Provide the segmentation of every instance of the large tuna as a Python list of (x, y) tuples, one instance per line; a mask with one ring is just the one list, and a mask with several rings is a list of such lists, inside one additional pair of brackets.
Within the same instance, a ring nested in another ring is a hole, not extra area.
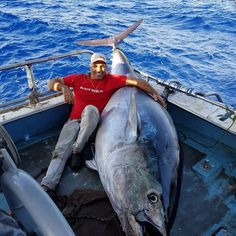
[[(94, 162), (99, 173), (101, 181), (115, 211), (120, 219), (123, 229), (127, 235), (144, 235), (148, 230), (148, 235), (157, 235), (157, 232), (166, 236), (168, 223), (176, 205), (176, 196), (178, 186), (179, 156), (179, 148), (177, 135), (172, 121), (167, 111), (145, 93), (133, 87), (125, 87), (117, 91), (112, 97), (106, 106), (101, 116), (101, 120), (96, 137), (95, 147), (96, 151)], [(122, 33), (108, 39), (86, 41), (81, 43), (88, 45), (113, 45), (112, 73), (128, 75), (134, 77), (135, 75), (127, 59), (121, 50), (116, 47), (116, 43), (121, 41), (142, 22), (139, 21)], [(88, 163), (92, 167), (92, 162)]]

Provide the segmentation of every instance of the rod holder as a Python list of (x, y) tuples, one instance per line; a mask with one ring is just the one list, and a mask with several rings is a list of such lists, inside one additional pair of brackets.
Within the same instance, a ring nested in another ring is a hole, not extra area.
[(26, 70), (28, 85), (29, 88), (32, 89), (36, 87), (34, 75), (32, 67), (32, 65), (26, 65)]

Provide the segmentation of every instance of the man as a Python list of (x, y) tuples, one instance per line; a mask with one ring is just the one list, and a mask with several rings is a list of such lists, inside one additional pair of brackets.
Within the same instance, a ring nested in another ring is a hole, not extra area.
[[(125, 86), (135, 86), (150, 94), (154, 100), (165, 106), (165, 104), (163, 100), (154, 88), (144, 81), (127, 77), (123, 75), (112, 75), (106, 72), (106, 60), (105, 56), (101, 54), (93, 54), (91, 58), (90, 70), (90, 74), (75, 74), (59, 78), (52, 79), (48, 83), (49, 89), (56, 91), (62, 91), (66, 102), (73, 105), (69, 120), (63, 127), (54, 151), (53, 156), (48, 168), (46, 175), (42, 180), (41, 184), (45, 191), (49, 193), (50, 191), (55, 189), (56, 186), (59, 182), (66, 162), (69, 156), (72, 154), (71, 163), (71, 168), (74, 169), (82, 164), (78, 154), (81, 152), (90, 136), (97, 127), (100, 117), (101, 112), (114, 92), (118, 89)], [(73, 88), (74, 94), (70, 89), (71, 86)]]

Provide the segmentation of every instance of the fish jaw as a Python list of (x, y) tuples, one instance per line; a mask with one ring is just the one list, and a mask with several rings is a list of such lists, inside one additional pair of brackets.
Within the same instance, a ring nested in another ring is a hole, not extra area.
[(152, 235), (155, 231), (155, 235), (166, 236), (167, 234), (165, 224), (164, 217), (165, 216), (154, 216), (156, 217), (150, 216), (150, 212), (144, 212), (147, 210), (141, 210), (135, 215), (128, 213), (119, 214), (119, 218), (121, 222), (123, 230), (125, 231), (126, 236), (142, 236), (146, 235), (146, 233), (150, 234), (150, 228), (152, 228)]

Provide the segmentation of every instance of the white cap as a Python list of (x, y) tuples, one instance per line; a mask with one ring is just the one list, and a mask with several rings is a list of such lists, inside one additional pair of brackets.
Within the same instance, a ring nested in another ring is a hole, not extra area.
[(92, 64), (97, 61), (104, 61), (102, 62), (106, 63), (106, 59), (105, 55), (96, 53), (94, 53), (91, 57), (91, 64)]

